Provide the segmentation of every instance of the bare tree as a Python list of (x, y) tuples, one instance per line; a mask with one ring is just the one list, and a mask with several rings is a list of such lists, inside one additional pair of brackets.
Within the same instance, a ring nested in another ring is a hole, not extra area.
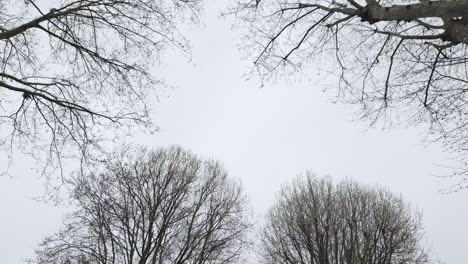
[(427, 126), (430, 139), (440, 142), (461, 161), (466, 164), (468, 143), (468, 110), (466, 106), (468, 86), (467, 62), (468, 26), (467, 19), (468, 1), (464, 0), (312, 0), (303, 1), (241, 0), (231, 11), (244, 22), (238, 24), (246, 28), (246, 50), (254, 61), (256, 70), (264, 78), (269, 78), (273, 75), (289, 75), (284, 72), (292, 69), (298, 73), (301, 66), (312, 65), (318, 69), (318, 74), (326, 74), (324, 86), (337, 88), (338, 100), (357, 106), (358, 115), (372, 125), (379, 121), (385, 128), (395, 123)]
[(205, 161), (179, 147), (173, 147), (165, 149), (149, 150), (140, 147), (123, 151), (107, 162), (104, 170), (78, 180), (73, 183), (73, 199), (77, 209), (69, 218), (61, 231), (43, 241), (37, 253), (37, 258), (31, 263), (78, 263), (99, 263), (104, 264), (117, 263), (180, 264), (187, 263), (198, 264), (233, 263), (238, 261), (247, 242), (246, 233), (250, 226), (248, 218), (247, 201), (240, 184), (228, 177), (227, 173), (219, 162), (209, 160)]
[(345, 181), (335, 185), (330, 179), (320, 179), (307, 174), (306, 178), (296, 178), (291, 185), (283, 187), (275, 204), (269, 211), (265, 225), (261, 234), (261, 259), (264, 263), (277, 264), (350, 264), (363, 263), (367, 264), (428, 263), (427, 254), (421, 245), (421, 235), (422, 231), (421, 214), (397, 196), (382, 188), (363, 186), (350, 181)]
[(88, 158), (93, 150), (101, 148), (99, 143), (114, 136), (117, 131), (127, 132), (135, 126), (154, 131), (149, 115), (147, 104), (153, 88), (165, 85), (161, 76), (151, 75), (150, 70), (166, 47), (174, 47), (188, 53), (187, 42), (176, 27), (186, 19), (196, 20), (200, 1), (172, 0), (57, 0), (51, 1), (35, 0), (15, 1), (17, 0), (0, 1), (0, 103), (1, 145), (10, 152), (17, 148), (41, 160), (46, 170), (60, 167), (62, 158), (73, 157)]

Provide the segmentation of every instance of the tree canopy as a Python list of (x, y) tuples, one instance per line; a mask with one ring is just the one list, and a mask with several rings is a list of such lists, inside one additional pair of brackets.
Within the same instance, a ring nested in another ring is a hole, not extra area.
[(37, 251), (37, 257), (30, 263), (47, 264), (82, 264), (86, 263), (117, 264), (185, 264), (209, 264), (234, 263), (240, 259), (244, 250), (248, 244), (246, 234), (250, 227), (248, 203), (240, 183), (229, 177), (226, 171), (220, 163), (212, 160), (204, 160), (181, 148), (175, 146), (168, 148), (151, 150), (141, 147), (128, 148), (121, 151), (106, 162), (102, 170), (76, 180), (72, 184), (71, 204), (76, 208), (67, 219), (61, 231), (45, 239)]
[(240, 0), (230, 11), (241, 21), (237, 24), (246, 35), (242, 45), (254, 63), (254, 71), (264, 79), (288, 76), (293, 72), (308, 75), (311, 65), (320, 75), (322, 88), (337, 90), (337, 100), (354, 105), (358, 116), (372, 125), (381, 124), (386, 127), (396, 124), (425, 126), (429, 132), (428, 140), (440, 142), (453, 157), (465, 164), (459, 173), (465, 174), (468, 143), (467, 138), (468, 110), (466, 106), (468, 77), (466, 68), (467, 60), (468, 29), (467, 20), (468, 0), (445, 1), (413, 0), (324, 0), (304, 1)]
[(91, 157), (93, 152), (102, 148), (101, 142), (123, 135), (136, 127), (151, 131), (157, 129), (150, 120), (148, 103), (156, 100), (152, 92), (156, 88), (164, 86), (163, 76), (151, 73), (151, 69), (166, 48), (173, 47), (185, 52), (189, 51), (188, 41), (179, 33), (178, 26), (186, 20), (196, 21), (200, 5), (198, 0), (189, 1), (179, 0), (129, 0), (125, 1), (109, 0), (57, 0), (53, 1), (31, 0), (20, 1), (10, 0), (0, 2), (0, 104), (1, 146), (8, 151), (19, 149), (40, 160), (44, 171), (61, 168), (62, 159), (72, 157), (84, 159)]
[(275, 203), (268, 211), (266, 221), (261, 232), (260, 255), (262, 263), (275, 264), (313, 264), (317, 263), (346, 264), (364, 263), (369, 264), (391, 264), (404, 263), (408, 264), (429, 263), (427, 252), (422, 245), (422, 231), (421, 214), (401, 198), (380, 187), (370, 187), (349, 181), (344, 181), (334, 185), (330, 179), (321, 179), (308, 174), (303, 178), (297, 178), (290, 184), (282, 188)]

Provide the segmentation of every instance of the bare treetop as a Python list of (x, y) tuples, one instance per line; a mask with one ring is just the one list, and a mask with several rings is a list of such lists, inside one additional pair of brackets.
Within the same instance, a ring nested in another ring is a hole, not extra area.
[[(13, 0), (0, 2), (0, 66), (0, 111), (3, 146), (10, 150), (19, 148), (46, 162), (50, 169), (61, 164), (61, 159), (69, 156), (88, 157), (92, 147), (98, 147), (100, 141), (120, 130), (136, 127), (154, 130), (149, 115), (147, 103), (156, 100), (149, 98), (151, 90), (164, 84), (161, 76), (151, 74), (149, 70), (166, 47), (175, 47), (187, 53), (189, 45), (176, 26), (188, 19), (197, 20), (198, 1), (166, 0), (161, 1), (149, 0), (121, 1), (111, 0), (17, 1)], [(76, 155), (78, 149), (82, 154)]]
[(338, 99), (358, 107), (360, 117), (372, 124), (382, 121), (386, 127), (396, 123), (411, 124), (422, 124), (429, 129), (431, 139), (440, 142), (450, 150), (460, 151), (459, 157), (462, 161), (466, 160), (468, 113), (466, 105), (468, 77), (466, 68), (468, 36), (467, 16), (468, 4), (466, 0), (440, 1), (356, 0), (275, 1), (269, 0), (240, 0), (231, 11), (244, 22), (237, 24), (245, 28), (246, 36), (245, 47), (255, 65), (254, 70), (267, 80), (273, 75), (278, 76), (288, 75), (290, 70), (307, 74), (308, 70), (298, 71), (302, 66), (312, 65), (326, 75), (324, 86), (338, 89)]
[(422, 245), (422, 229), (421, 214), (398, 196), (382, 188), (363, 186), (348, 180), (334, 185), (330, 179), (320, 179), (308, 174), (303, 178), (298, 178), (291, 184), (282, 188), (281, 192), (272, 208), (268, 212), (267, 218), (261, 234), (261, 248), (260, 252), (262, 263), (275, 264), (310, 264), (315, 263), (348, 264), (362, 263), (369, 264), (392, 264), (403, 263), (407, 264), (430, 263), (427, 252)]
[(112, 264), (222, 264), (235, 263), (240, 260), (248, 242), (246, 234), (250, 227), (247, 200), (240, 184), (231, 178), (219, 162), (201, 159), (180, 147), (152, 150), (140, 148), (125, 149), (108, 161), (102, 171), (77, 180), (72, 183), (73, 191), (71, 202), (76, 206), (76, 210), (70, 215), (60, 232), (45, 239), (37, 251), (37, 257), (30, 263), (47, 264), (80, 264), (89, 263)]

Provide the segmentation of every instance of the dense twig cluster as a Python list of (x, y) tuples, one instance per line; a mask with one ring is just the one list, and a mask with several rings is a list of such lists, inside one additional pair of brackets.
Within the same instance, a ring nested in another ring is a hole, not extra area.
[(267, 220), (262, 233), (261, 242), (263, 263), (280, 264), (312, 264), (316, 263), (347, 264), (362, 263), (371, 264), (412, 263), (429, 263), (427, 254), (420, 243), (422, 229), (421, 216), (399, 197), (383, 189), (367, 187), (348, 181), (335, 185), (328, 179), (318, 179), (308, 174), (304, 179), (296, 179), (292, 185), (283, 188), (278, 200), (268, 213)]

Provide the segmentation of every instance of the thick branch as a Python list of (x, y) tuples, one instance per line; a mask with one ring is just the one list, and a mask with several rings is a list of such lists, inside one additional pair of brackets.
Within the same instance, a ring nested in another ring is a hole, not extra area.
[(14, 28), (1, 32), (0, 33), (0, 40), (10, 39), (11, 38), (23, 33), (28, 30), (32, 28), (39, 27), (40, 23), (53, 19), (66, 16), (77, 11), (84, 9), (92, 5), (90, 4), (86, 5), (81, 5), (77, 7), (63, 10), (58, 12), (53, 10), (50, 12), (44, 15)]
[(371, 22), (386, 21), (412, 21), (418, 18), (428, 18), (432, 17), (447, 18), (459, 17), (468, 14), (468, 0), (453, 0), (449, 1), (430, 1), (406, 5), (395, 5), (387, 7), (379, 5), (371, 5), (367, 6), (367, 13), (368, 17), (362, 17), (367, 21)]

